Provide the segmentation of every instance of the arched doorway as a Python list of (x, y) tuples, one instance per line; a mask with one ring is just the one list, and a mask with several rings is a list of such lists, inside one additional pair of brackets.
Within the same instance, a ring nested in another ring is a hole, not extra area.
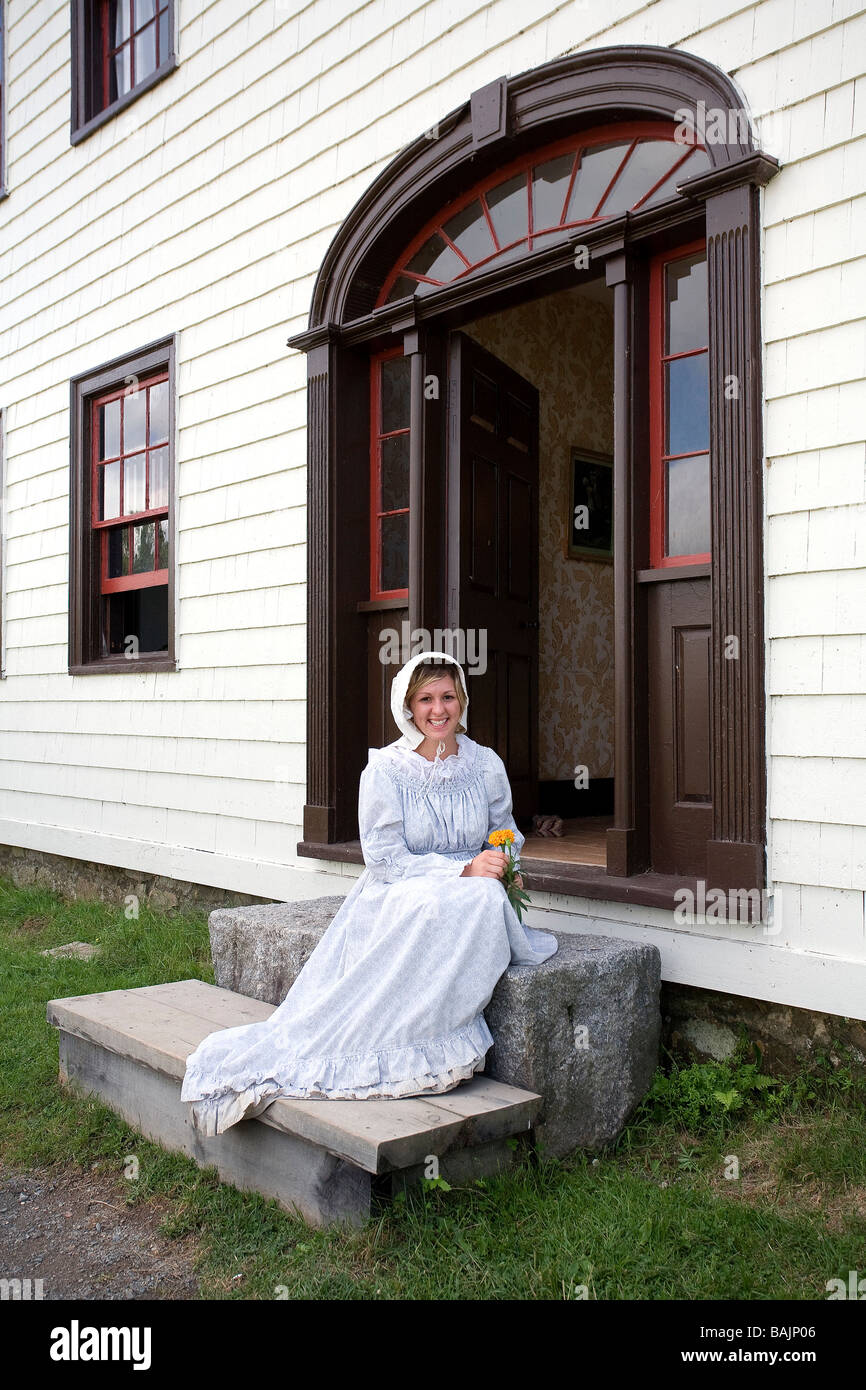
[[(611, 48), (569, 58), (488, 86), (399, 154), (346, 219), (319, 272), (308, 331), (291, 341), (309, 354), (308, 800), (300, 853), (355, 859), (357, 780), (375, 736), (375, 709), (389, 678), (375, 651), (376, 613), (407, 618), (410, 631), (468, 627), (485, 606), (464, 582), (481, 543), (494, 550), (494, 538), (463, 524), (468, 511), (482, 517), (490, 477), (521, 477), (526, 505), (511, 508), (526, 543), (532, 527), (532, 395), (464, 346), (467, 326), (541, 298), (601, 283), (612, 301), (613, 589), (615, 800), (603, 866), (548, 864), (531, 881), (537, 888), (672, 905), (675, 888), (701, 877), (716, 888), (764, 886), (763, 676), (757, 191), (778, 166), (754, 147), (736, 92), (723, 73), (689, 54), (649, 48)], [(509, 741), (516, 801), (526, 813), (537, 776), (531, 731), (539, 720), (533, 674), (534, 582), (530, 574), (498, 637), (493, 707), (518, 711), (505, 731), (494, 729), (482, 741)], [(459, 412), (474, 371), (489, 380), (521, 423), (498, 437), (493, 421), (482, 421), (498, 463), (473, 444), (479, 492), (466, 492), (469, 415)], [(671, 500), (690, 469), (680, 511), (705, 488), (707, 550), (671, 545)], [(705, 341), (685, 339), (672, 317), (670, 284), (705, 284)], [(686, 399), (705, 381), (706, 442), (672, 430), (676, 380)], [(531, 460), (527, 471), (503, 462), (507, 448)], [(384, 417), (400, 381), (403, 416)], [(397, 490), (381, 492), (385, 473)]]

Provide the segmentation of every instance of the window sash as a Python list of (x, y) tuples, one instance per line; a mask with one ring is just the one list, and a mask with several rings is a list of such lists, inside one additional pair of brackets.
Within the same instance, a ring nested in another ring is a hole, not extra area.
[(388, 510), (382, 508), (383, 463), (383, 441), (411, 435), (409, 426), (382, 431), (382, 369), (385, 362), (404, 356), (402, 348), (388, 350), (372, 355), (370, 369), (370, 599), (374, 601), (383, 599), (408, 598), (408, 587), (387, 589), (382, 586), (383, 545), (382, 541), (383, 521), (389, 517), (409, 515), (409, 506)]
[[(134, 27), (135, 0), (117, 0), (129, 9), (125, 22), (129, 32), (115, 45), (109, 32), (109, 0), (72, 0), (72, 44), (71, 139), (73, 144), (79, 142), (170, 73), (178, 65), (175, 50), (175, 0), (157, 0), (158, 7), (153, 17)], [(111, 63), (115, 54), (128, 52), (129, 87), (111, 97)], [(153, 62), (141, 76), (137, 70), (135, 51), (151, 28), (153, 32)]]
[(659, 254), (652, 258), (650, 265), (649, 344), (650, 522), (650, 568), (671, 568), (711, 561), (712, 551), (669, 555), (666, 548), (668, 501), (668, 465), (681, 459), (710, 457), (708, 411), (706, 447), (678, 452), (667, 452), (667, 364), (703, 356), (709, 364), (709, 342), (675, 353), (666, 353), (667, 329), (666, 273), (669, 265), (706, 250), (706, 241), (702, 239)]
[[(119, 492), (124, 503), (124, 460), (143, 456), (145, 463), (145, 495), (147, 499), (151, 476), (151, 457), (159, 450), (168, 449), (171, 469), (171, 438), (150, 444), (150, 405), (152, 388), (169, 381), (167, 369), (139, 381), (136, 387), (123, 386), (91, 397), (89, 403), (91, 451), (91, 527), (97, 534), (95, 542), (99, 559), (100, 593), (104, 594), (168, 583), (168, 565), (158, 565), (161, 550), (158, 520), (169, 518), (169, 503), (132, 512), (122, 512), (116, 517), (103, 518), (99, 516), (100, 502), (100, 470), (119, 462)], [(135, 526), (149, 521), (154, 524), (155, 569), (114, 576), (109, 576), (109, 553), (111, 535), (124, 529), (127, 533), (127, 554), (133, 562)], [(139, 391), (145, 391), (144, 444), (125, 450), (124, 423), (126, 400)], [(106, 460), (100, 457), (99, 411), (114, 401), (120, 402), (119, 423), (119, 453), (110, 453)]]
[[(117, 602), (146, 602), (150, 631), (153, 623), (153, 597), (164, 592), (161, 643), (139, 649), (135, 667), (138, 671), (176, 669), (175, 642), (175, 506), (176, 484), (174, 473), (175, 389), (176, 338), (169, 336), (72, 378), (70, 443), (71, 459), (70, 535), (69, 673), (88, 674), (104, 671), (130, 671), (130, 663), (125, 652), (105, 649), (105, 623), (114, 621)], [(101, 526), (93, 526), (94, 452), (98, 445), (94, 424), (99, 422), (94, 403), (120, 396), (133, 376), (146, 387), (166, 382), (167, 420), (159, 419), (159, 434), (167, 434), (167, 507), (151, 509), (151, 513)], [(154, 560), (162, 568), (114, 576), (104, 584), (103, 550), (112, 531), (143, 523), (162, 524), (166, 546), (165, 559), (159, 552), (160, 542), (153, 536)]]

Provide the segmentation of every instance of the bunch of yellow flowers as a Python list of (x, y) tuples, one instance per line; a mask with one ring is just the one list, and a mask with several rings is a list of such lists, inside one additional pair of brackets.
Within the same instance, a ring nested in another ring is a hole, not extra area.
[(530, 902), (529, 896), (516, 881), (520, 871), (519, 861), (514, 858), (512, 848), (515, 838), (514, 831), (508, 828), (492, 831), (487, 840), (495, 848), (507, 848), (508, 860), (502, 882), (509, 900), (518, 918), (522, 923), (522, 912), (524, 905)]

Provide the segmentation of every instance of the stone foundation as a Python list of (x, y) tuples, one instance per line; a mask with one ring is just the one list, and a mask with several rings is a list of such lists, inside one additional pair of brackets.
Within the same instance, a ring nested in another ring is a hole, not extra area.
[(819, 1053), (828, 1054), (833, 1065), (849, 1064), (855, 1072), (866, 1074), (866, 1022), (825, 1013), (673, 983), (664, 982), (661, 990), (662, 1048), (682, 1062), (729, 1059), (743, 1034), (751, 1045), (751, 1061), (763, 1058), (762, 1070), (789, 1077), (813, 1063)]
[(17, 887), (43, 887), (70, 901), (89, 899), (116, 904), (132, 893), (151, 908), (170, 912), (174, 908), (200, 907), (208, 909), (269, 902), (273, 899), (239, 893), (159, 875), (8, 845), (0, 845), (0, 875), (9, 879)]

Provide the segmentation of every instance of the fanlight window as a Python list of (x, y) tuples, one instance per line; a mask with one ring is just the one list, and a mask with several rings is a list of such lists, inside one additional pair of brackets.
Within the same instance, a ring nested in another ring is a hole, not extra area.
[(496, 260), (500, 262), (563, 239), (571, 229), (601, 223), (628, 210), (639, 211), (676, 197), (676, 183), (710, 169), (710, 160), (702, 144), (681, 144), (674, 139), (674, 128), (647, 125), (626, 139), (619, 127), (558, 143), (502, 170), (449, 206), (415, 238), (388, 277), (377, 302), (381, 304), (430, 291), (469, 275)]

